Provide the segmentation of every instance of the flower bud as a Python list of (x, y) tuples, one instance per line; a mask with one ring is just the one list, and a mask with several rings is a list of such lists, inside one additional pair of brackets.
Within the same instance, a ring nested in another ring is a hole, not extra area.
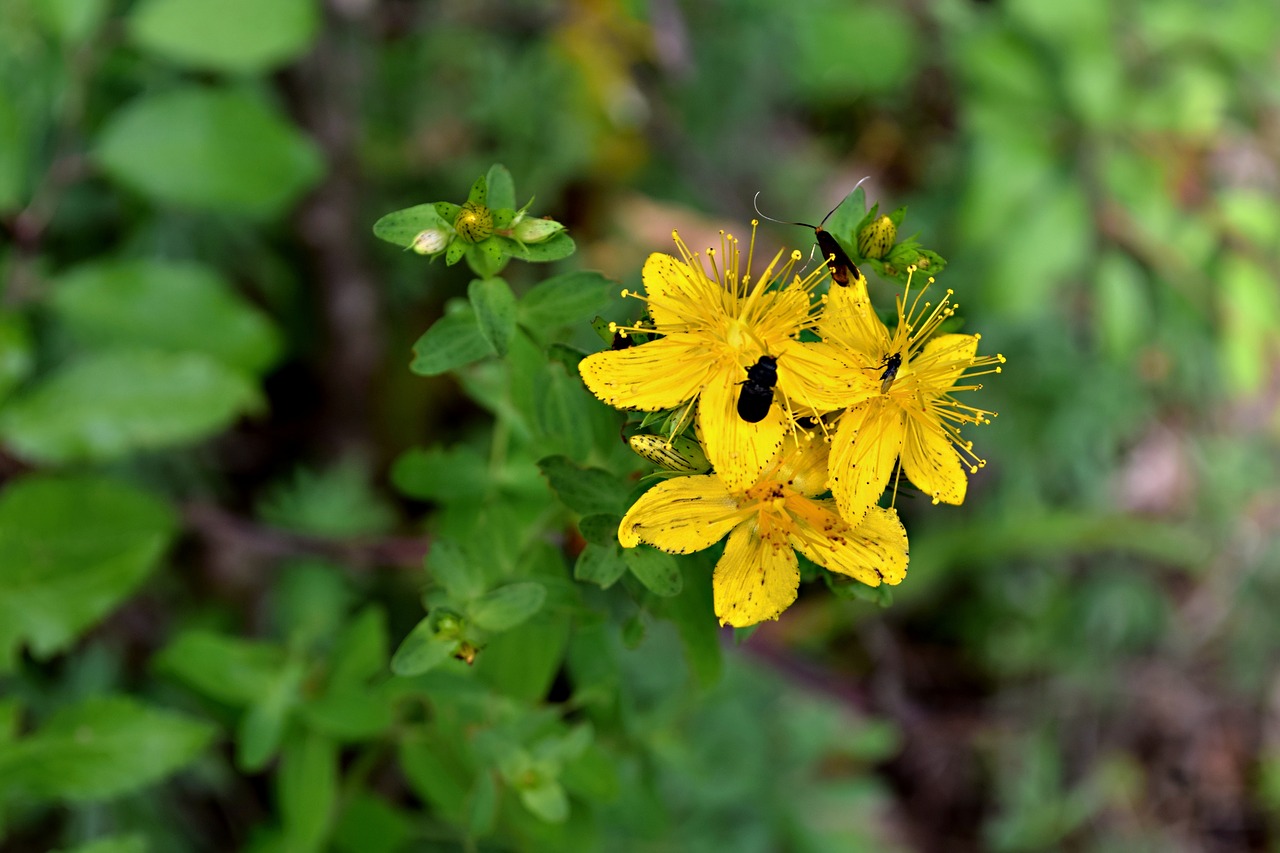
[(871, 259), (882, 259), (894, 245), (897, 234), (897, 227), (888, 215), (882, 215), (866, 225), (859, 233), (857, 237), (857, 243), (859, 254), (863, 257)]
[(651, 462), (670, 471), (682, 474), (701, 474), (710, 470), (711, 466), (701, 447), (696, 441), (682, 436), (678, 436), (669, 440), (661, 436), (638, 434), (629, 438), (629, 443), (634, 452)]
[(489, 208), (481, 204), (467, 201), (461, 208), (454, 223), (454, 227), (460, 238), (469, 243), (477, 243), (486, 239), (493, 233), (493, 216)]
[(422, 255), (436, 254), (447, 247), (451, 238), (450, 232), (443, 228), (431, 228), (418, 233), (412, 240), (410, 247), (415, 253)]
[(518, 241), (526, 244), (543, 242), (558, 233), (564, 230), (564, 226), (560, 223), (551, 219), (523, 217), (516, 222), (512, 230), (512, 237)]

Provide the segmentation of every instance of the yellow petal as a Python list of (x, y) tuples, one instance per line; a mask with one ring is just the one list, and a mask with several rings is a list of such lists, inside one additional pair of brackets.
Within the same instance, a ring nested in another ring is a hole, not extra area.
[(911, 418), (908, 423), (902, 451), (903, 472), (912, 483), (937, 502), (959, 505), (963, 502), (967, 491), (967, 476), (959, 456), (950, 440), (943, 432), (940, 425), (921, 420), (928, 415), (922, 415), (921, 419)]
[(829, 485), (846, 522), (857, 525), (869, 508), (878, 502), (891, 476), (904, 439), (905, 412), (888, 398), (877, 397), (850, 409), (841, 417), (832, 445), (829, 467)]
[(910, 368), (915, 371), (928, 372), (928, 390), (936, 394), (942, 393), (952, 387), (965, 369), (971, 365), (976, 354), (979, 341), (978, 335), (945, 334), (934, 337), (927, 342), (919, 355), (913, 359)]
[(618, 529), (619, 542), (625, 547), (634, 547), (642, 541), (667, 552), (682, 554), (703, 550), (719, 541), (743, 519), (737, 504), (716, 476), (706, 475), (679, 477), (662, 482), (643, 494), (627, 512)]
[[(792, 545), (808, 558), (831, 571), (850, 576), (867, 585), (878, 586), (881, 582), (895, 586), (905, 578), (909, 558), (907, 534), (895, 510), (872, 507), (855, 528), (840, 524), (829, 530), (801, 524), (791, 536)], [(827, 512), (838, 521), (834, 503), (814, 502), (819, 505), (828, 504)]]
[(820, 413), (849, 407), (879, 393), (878, 372), (862, 369), (843, 355), (844, 351), (826, 343), (813, 343), (790, 341), (778, 350), (778, 386), (794, 406), (806, 407)]
[(829, 446), (822, 437), (797, 432), (785, 440), (778, 470), (773, 479), (786, 483), (793, 489), (803, 495), (812, 496), (827, 491)]
[(864, 356), (866, 361), (877, 363), (889, 347), (890, 339), (886, 328), (875, 312), (868, 296), (865, 276), (845, 287), (837, 286), (831, 287), (817, 330), (824, 340), (830, 341)]
[(746, 422), (737, 414), (737, 402), (741, 389), (740, 381), (746, 378), (745, 370), (739, 378), (731, 368), (715, 373), (701, 392), (698, 415), (700, 433), (707, 456), (716, 472), (730, 491), (741, 491), (755, 484), (773, 461), (787, 432), (788, 418), (776, 397), (765, 418), (756, 424)]
[(684, 336), (670, 336), (623, 350), (608, 350), (589, 355), (579, 363), (579, 370), (586, 385), (599, 399), (616, 408), (656, 411), (677, 406), (697, 395), (713, 366), (702, 345), (690, 341)]
[(723, 312), (723, 287), (676, 258), (662, 253), (652, 253), (646, 261), (642, 271), (642, 278), (647, 297), (649, 314), (659, 328), (694, 326), (701, 327), (708, 325), (708, 319)]
[(807, 289), (793, 285), (781, 291), (757, 292), (747, 299), (741, 310), (743, 320), (751, 324), (756, 335), (768, 353), (776, 355), (781, 349), (791, 343), (794, 336), (808, 324), (811, 307), (811, 298)]
[(713, 578), (714, 611), (723, 626), (746, 627), (768, 619), (775, 619), (796, 599), (799, 582), (798, 561), (791, 546), (784, 541), (763, 541), (759, 535), (754, 523), (744, 523), (735, 529), (729, 538), (724, 553), (716, 566)]

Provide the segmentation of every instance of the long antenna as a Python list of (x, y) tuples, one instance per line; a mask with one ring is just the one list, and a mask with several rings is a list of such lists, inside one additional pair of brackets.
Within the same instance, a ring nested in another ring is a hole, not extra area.
[(801, 222), (779, 220), (768, 216), (759, 211), (757, 200), (761, 192), (758, 191), (753, 198), (753, 206), (757, 214), (764, 219), (773, 222), (780, 224), (787, 224), (810, 228), (816, 228), (813, 225)]
[[(820, 231), (832, 214), (840, 207), (844, 200), (843, 198), (824, 216), (819, 225), (815, 226), (811, 224), (795, 221), (786, 221), (775, 219), (764, 214), (758, 208), (758, 197), (761, 193), (758, 191), (753, 198), (753, 207), (756, 213), (764, 219), (780, 224), (787, 224), (810, 228), (816, 231)], [(855, 191), (872, 176), (868, 175), (859, 180), (850, 192), (851, 193)], [(845, 197), (847, 198), (848, 192)]]

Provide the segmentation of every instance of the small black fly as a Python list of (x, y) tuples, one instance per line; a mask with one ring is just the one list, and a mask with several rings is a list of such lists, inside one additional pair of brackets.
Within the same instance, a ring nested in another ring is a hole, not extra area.
[(773, 401), (773, 389), (777, 382), (777, 358), (767, 355), (762, 355), (757, 362), (746, 369), (748, 378), (743, 382), (737, 404), (738, 415), (744, 421), (750, 423), (758, 423), (767, 416)]
[(897, 376), (899, 370), (902, 364), (902, 356), (897, 353), (887, 355), (881, 365), (883, 371), (880, 377), (882, 383), (881, 388), (882, 394), (887, 393), (893, 384)]

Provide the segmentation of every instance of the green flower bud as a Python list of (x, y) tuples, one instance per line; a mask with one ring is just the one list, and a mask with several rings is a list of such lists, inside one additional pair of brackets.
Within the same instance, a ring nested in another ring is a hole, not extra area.
[(422, 255), (435, 254), (445, 249), (451, 241), (451, 232), (443, 228), (432, 228), (420, 232), (413, 238), (410, 247), (415, 253)]
[(873, 259), (881, 259), (888, 253), (893, 246), (897, 235), (897, 225), (886, 215), (882, 215), (865, 226), (859, 233), (857, 237), (857, 243), (859, 254), (863, 257)]
[(435, 623), (435, 632), (438, 637), (450, 639), (457, 637), (463, 627), (462, 621), (456, 614), (447, 611), (440, 614)]
[(492, 213), (488, 207), (474, 202), (468, 202), (461, 207), (454, 224), (455, 229), (461, 239), (469, 243), (479, 243), (493, 234), (493, 218)]
[(543, 242), (558, 233), (564, 230), (564, 226), (560, 223), (550, 219), (522, 217), (516, 221), (512, 230), (512, 237), (518, 241), (527, 244)]

